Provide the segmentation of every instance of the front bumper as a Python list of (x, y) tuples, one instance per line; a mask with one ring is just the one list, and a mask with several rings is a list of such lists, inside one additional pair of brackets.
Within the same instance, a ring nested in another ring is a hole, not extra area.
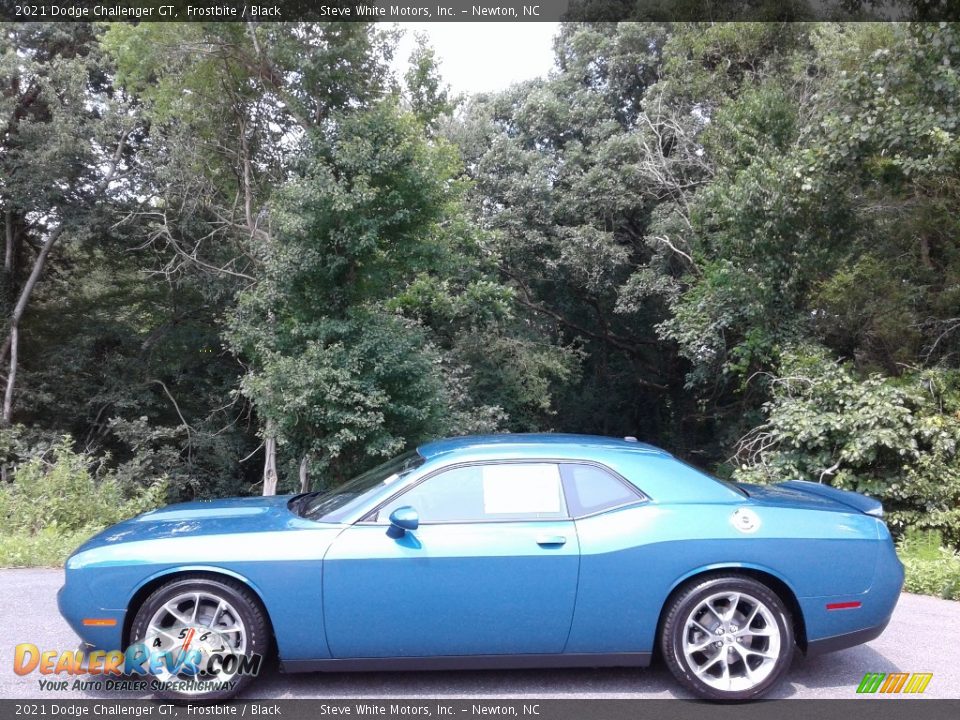
[[(78, 636), (83, 644), (92, 649), (108, 651), (113, 650), (122, 650), (122, 634), (125, 615), (122, 611), (98, 609), (89, 592), (78, 581), (71, 582), (69, 575), (67, 581), (57, 594), (57, 601), (59, 612)], [(95, 625), (85, 624), (84, 620), (114, 621), (114, 625)]]

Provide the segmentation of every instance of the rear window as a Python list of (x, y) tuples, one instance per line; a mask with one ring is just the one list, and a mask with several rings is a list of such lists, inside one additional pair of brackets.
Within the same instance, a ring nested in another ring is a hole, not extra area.
[(578, 464), (564, 464), (562, 468), (565, 484), (568, 505), (572, 516), (579, 517), (594, 514), (642, 500), (643, 497), (641, 493), (610, 472), (598, 466)]

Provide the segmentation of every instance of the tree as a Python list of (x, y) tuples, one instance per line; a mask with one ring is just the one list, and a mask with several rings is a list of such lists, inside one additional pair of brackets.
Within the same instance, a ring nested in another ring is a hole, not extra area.
[(612, 434), (678, 438), (684, 399), (679, 378), (683, 371), (672, 348), (657, 337), (656, 326), (666, 318), (666, 304), (659, 293), (668, 293), (690, 258), (665, 234), (655, 240), (649, 230), (667, 207), (709, 177), (709, 169), (695, 152), (696, 118), (683, 116), (661, 103), (648, 107), (646, 97), (657, 82), (667, 31), (664, 27), (624, 23), (619, 25), (565, 24), (556, 42), (557, 71), (550, 79), (523, 84), (499, 94), (474, 99), (450, 135), (461, 147), (473, 186), (472, 196), (477, 219), (492, 238), (502, 279), (513, 289), (528, 322), (546, 343), (574, 349), (584, 362), (580, 384), (569, 383), (558, 409), (565, 429)]
[[(242, 395), (249, 402), (264, 448), (263, 490), (272, 493), (280, 470), (296, 468), (305, 487), (313, 470), (340, 476), (418, 436), (499, 428), (508, 410), (542, 416), (552, 412), (551, 383), (571, 373), (572, 357), (542, 343), (513, 339), (512, 297), (490, 272), (483, 241), (459, 206), (460, 187), (453, 177), (458, 162), (435, 132), (449, 109), (428, 50), (421, 47), (409, 76), (410, 116), (397, 111), (396, 91), (383, 76), (390, 40), (368, 25), (319, 23), (300, 26), (113, 26), (105, 38), (122, 84), (142, 102), (151, 137), (141, 154), (140, 193), (148, 200), (129, 218), (128, 229), (148, 236), (146, 247), (161, 260), (154, 273), (207, 304), (190, 312), (209, 328), (225, 317), (229, 323), (227, 357), (245, 365)], [(215, 397), (180, 375), (153, 387), (168, 396)], [(205, 436), (188, 415), (181, 425), (195, 445)], [(370, 360), (375, 348), (398, 361), (395, 370)], [(125, 419), (118, 427), (149, 432)], [(365, 437), (371, 453), (358, 450)]]
[[(362, 106), (384, 92), (390, 47), (387, 37), (366, 23), (314, 23), (298, 25), (212, 24), (112, 26), (103, 41), (117, 64), (117, 79), (143, 103), (143, 116), (150, 124), (150, 145), (143, 159), (140, 192), (149, 199), (131, 221), (144, 230), (161, 265), (156, 269), (172, 281), (196, 289), (213, 306), (206, 319), (214, 329), (233, 305), (233, 296), (258, 279), (261, 248), (272, 243), (269, 205), (274, 188), (281, 186), (302, 154), (307, 136), (329, 127), (333, 114), (344, 108)], [(264, 488), (276, 485), (275, 431), (265, 426)]]
[(0, 204), (4, 222), (5, 254), (2, 289), (7, 300), (7, 332), (0, 354), (8, 364), (0, 424), (8, 428), (13, 420), (17, 376), (21, 363), (21, 326), (35, 292), (59, 246), (102, 231), (111, 218), (106, 198), (120, 194), (123, 183), (118, 180), (127, 156), (130, 125), (125, 121), (122, 105), (105, 75), (94, 27), (81, 23), (68, 26), (47, 26), (40, 24), (15, 24), (3, 26), (3, 55), (0, 61), (0, 84), (4, 89), (0, 113)]
[(957, 371), (926, 370), (891, 379), (876, 373), (863, 377), (848, 363), (836, 363), (820, 348), (808, 346), (785, 351), (781, 373), (772, 383), (772, 399), (765, 405), (766, 421), (741, 438), (737, 448), (737, 479), (764, 482), (804, 479), (865, 493), (883, 501), (889, 527), (898, 535), (908, 527), (939, 530), (947, 541), (956, 546), (960, 541), (960, 469), (958, 462), (960, 390)]
[(410, 57), (410, 66), (404, 77), (410, 110), (430, 133), (436, 133), (442, 119), (450, 116), (459, 100), (451, 97), (449, 87), (444, 84), (434, 51), (428, 44), (426, 36), (419, 33), (416, 38), (417, 44)]
[[(890, 375), (947, 357), (952, 350), (952, 279), (957, 271), (949, 208), (955, 204), (956, 71), (951, 67), (956, 46), (951, 28), (823, 25), (795, 29), (792, 43), (776, 42), (763, 62), (751, 60), (747, 76), (725, 63), (722, 78), (703, 50), (693, 55), (703, 66), (693, 88), (729, 87), (712, 105), (709, 125), (701, 135), (705, 154), (719, 169), (715, 180), (689, 200), (691, 224), (681, 235), (700, 271), (686, 276), (661, 330), (691, 363), (690, 386), (715, 387), (714, 392), (754, 394), (753, 406), (766, 394), (764, 371), (777, 368), (781, 347), (810, 339), (826, 345), (839, 357), (854, 359), (863, 370), (881, 369)], [(709, 32), (697, 44), (712, 46)]]
[(444, 227), (456, 202), (456, 186), (451, 180), (456, 158), (444, 146), (428, 143), (415, 117), (401, 113), (391, 99), (368, 110), (339, 115), (334, 132), (314, 136), (314, 145), (299, 175), (284, 186), (270, 208), (273, 225), (272, 241), (260, 245), (261, 278), (241, 293), (231, 324), (230, 339), (237, 353), (251, 364), (242, 386), (281, 444), (294, 451), (288, 456), (300, 460), (302, 489), (308, 488), (307, 468), (336, 480), (368, 459), (394, 454), (410, 442), (449, 432), (448, 411), (453, 401), (444, 382), (443, 355), (422, 324), (398, 314), (391, 305), (414, 278), (451, 264), (450, 256), (456, 252), (455, 229)]

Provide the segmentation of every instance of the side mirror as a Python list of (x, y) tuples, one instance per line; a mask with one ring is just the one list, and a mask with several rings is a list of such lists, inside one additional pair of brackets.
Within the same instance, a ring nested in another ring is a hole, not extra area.
[(417, 512), (413, 507), (407, 506), (403, 506), (396, 509), (390, 514), (389, 519), (391, 523), (386, 532), (389, 537), (396, 539), (403, 537), (408, 530), (412, 531), (417, 529), (419, 525), (419, 516)]

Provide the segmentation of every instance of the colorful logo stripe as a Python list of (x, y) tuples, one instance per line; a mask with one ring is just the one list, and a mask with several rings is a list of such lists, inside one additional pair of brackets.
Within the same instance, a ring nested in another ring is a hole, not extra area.
[(923, 693), (934, 675), (931, 673), (914, 673), (902, 692), (909, 693)]
[(857, 693), (865, 694), (882, 693), (886, 694), (897, 693), (923, 693), (933, 677), (933, 673), (866, 673), (857, 689)]
[(858, 693), (875, 693), (879, 688), (885, 676), (883, 673), (867, 673), (862, 680), (856, 691)]

